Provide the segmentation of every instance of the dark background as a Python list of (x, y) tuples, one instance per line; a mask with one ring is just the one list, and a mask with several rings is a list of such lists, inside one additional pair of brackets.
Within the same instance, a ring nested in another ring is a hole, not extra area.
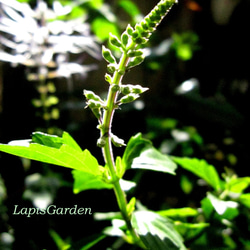
[[(248, 117), (249, 101), (249, 61), (250, 55), (248, 30), (250, 2), (246, 0), (239, 0), (229, 13), (219, 5), (212, 8), (216, 1), (189, 1), (180, 0), (160, 26), (150, 41), (150, 47), (155, 48), (165, 39), (171, 39), (173, 33), (194, 32), (199, 36), (198, 48), (190, 60), (184, 61), (177, 57), (175, 49), (170, 49), (168, 53), (157, 57), (152, 55), (145, 59), (145, 63), (129, 72), (123, 81), (127, 83), (140, 84), (151, 89), (141, 97), (146, 106), (142, 110), (138, 110), (131, 104), (116, 112), (113, 124), (113, 132), (126, 141), (133, 135), (140, 131), (146, 135), (150, 132), (155, 132), (156, 136), (152, 138), (155, 146), (159, 148), (163, 140), (170, 138), (170, 131), (158, 128), (152, 131), (147, 120), (155, 118), (163, 119), (170, 118), (177, 120), (180, 128), (190, 126), (195, 128), (204, 140), (201, 146), (190, 144), (194, 151), (189, 156), (203, 158), (215, 165), (219, 172), (223, 172), (225, 166), (231, 168), (240, 176), (249, 176), (249, 121)], [(92, 216), (62, 216), (34, 216), (30, 218), (12, 215), (15, 204), (21, 207), (32, 207), (31, 201), (22, 199), (25, 188), (25, 177), (34, 173), (40, 173), (44, 176), (56, 180), (49, 190), (55, 194), (53, 203), (59, 207), (70, 207), (76, 205), (84, 207), (91, 207), (93, 212), (116, 211), (117, 207), (112, 191), (86, 191), (74, 196), (72, 189), (72, 178), (70, 170), (54, 166), (48, 167), (34, 161), (29, 169), (25, 169), (19, 158), (0, 154), (0, 172), (7, 190), (7, 195), (1, 208), (0, 233), (8, 231), (14, 235), (15, 240), (11, 247), (2, 249), (57, 249), (49, 233), (49, 229), (53, 229), (64, 239), (70, 236), (73, 241), (81, 243), (82, 238), (101, 231), (103, 226), (109, 224), (94, 221)], [(96, 61), (98, 69), (89, 73), (87, 78), (74, 77), (73, 90), (69, 91), (65, 80), (56, 79), (57, 95), (59, 99), (60, 119), (53, 124), (71, 134), (83, 149), (88, 148), (98, 159), (100, 164), (103, 164), (102, 154), (96, 144), (99, 134), (96, 119), (88, 109), (84, 109), (85, 101), (82, 93), (83, 89), (92, 90), (99, 94), (104, 94), (108, 87), (103, 78), (106, 71), (106, 62)], [(35, 115), (35, 110), (30, 101), (36, 93), (33, 85), (25, 79), (25, 68), (21, 66), (14, 68), (1, 62), (1, 85), (0, 140), (3, 144), (14, 139), (28, 139), (41, 122)], [(140, 183), (133, 194), (145, 205), (152, 209), (159, 209), (163, 207), (180, 207), (198, 203), (203, 194), (195, 191), (189, 196), (185, 196), (179, 188), (179, 177), (166, 176), (162, 174), (143, 172)], [(175, 90), (182, 82), (195, 77), (199, 83), (199, 88), (179, 96)], [(139, 1), (134, 1), (143, 14), (147, 14), (157, 1)], [(150, 68), (150, 63), (157, 61), (161, 67), (157, 70)], [(122, 19), (127, 20), (128, 16), (119, 9), (115, 9)], [(232, 165), (227, 157), (230, 153), (238, 160)], [(182, 152), (178, 146), (171, 154), (182, 156)], [(127, 178), (134, 177), (134, 173), (128, 173)], [(107, 1), (111, 6), (116, 4), (112, 1)], [(120, 149), (114, 153), (123, 154)], [(109, 242), (107, 239), (104, 244), (108, 246)], [(230, 139), (230, 143), (225, 143), (226, 139)], [(230, 0), (228, 6), (234, 2)]]

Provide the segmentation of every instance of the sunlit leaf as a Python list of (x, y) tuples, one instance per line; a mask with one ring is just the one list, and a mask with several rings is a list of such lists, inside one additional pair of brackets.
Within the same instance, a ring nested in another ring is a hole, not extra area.
[(205, 160), (201, 160), (194, 158), (189, 158), (183, 157), (185, 158), (176, 157), (172, 157), (173, 160), (182, 167), (187, 170), (193, 173), (199, 177), (203, 179), (216, 190), (221, 190), (224, 183), (222, 180), (220, 180), (219, 176), (214, 166), (208, 164)]
[(63, 143), (68, 145), (76, 150), (80, 152), (82, 151), (81, 147), (80, 147), (70, 134), (64, 131), (62, 136), (63, 142)]
[[(90, 173), (86, 173), (86, 171), (74, 170), (72, 172), (74, 180), (74, 184), (73, 189), (74, 193), (78, 193), (86, 190), (95, 189), (99, 190), (102, 189), (111, 189), (114, 187), (113, 184), (105, 182), (102, 178), (101, 174), (97, 175)], [(125, 191), (127, 191), (131, 189), (136, 185), (134, 182), (128, 181), (121, 179), (120, 182), (121, 188)]]
[(208, 198), (206, 197), (202, 199), (201, 202), (201, 206), (203, 213), (205, 217), (205, 218), (209, 219), (214, 211), (213, 205), (212, 204)]
[[(41, 132), (33, 132), (32, 135), (32, 143), (35, 143), (46, 146), (59, 149), (64, 143), (63, 137), (55, 136), (56, 135), (51, 135)], [(66, 135), (66, 132), (65, 133)]]
[(208, 192), (207, 197), (210, 201), (212, 204), (216, 212), (221, 216), (226, 219), (228, 219), (230, 220), (238, 216), (239, 212), (237, 208), (238, 208), (238, 203), (233, 201), (224, 201), (215, 196), (211, 193), (209, 193)]
[(250, 186), (250, 177), (244, 177), (240, 178), (234, 178), (230, 179), (230, 180), (227, 184), (229, 187), (229, 191), (235, 193), (241, 193), (247, 188)]
[(103, 233), (109, 236), (116, 236), (120, 237), (124, 236), (124, 233), (122, 229), (125, 225), (125, 221), (122, 219), (113, 219), (112, 222), (112, 226), (110, 227), (106, 227), (103, 231)]
[(25, 140), (13, 141), (8, 144), (0, 144), (0, 151), (21, 157), (29, 159), (47, 163), (61, 166), (73, 169), (77, 169), (90, 174), (96, 175), (100, 175), (100, 168), (96, 158), (92, 156), (88, 150), (81, 151), (80, 148), (67, 133), (64, 133), (63, 137), (61, 138), (57, 136), (52, 136), (40, 133), (33, 133), (33, 142), (30, 140)]
[(175, 174), (176, 165), (168, 156), (161, 153), (157, 150), (155, 148), (151, 148), (146, 150), (141, 153), (139, 157), (138, 157), (133, 160), (131, 168), (134, 169), (143, 169), (157, 171), (173, 174)]
[(101, 180), (101, 178), (95, 175), (81, 171), (77, 170), (73, 170), (72, 172), (74, 179), (74, 185), (73, 190), (75, 194), (79, 193), (79, 192), (91, 189), (112, 189), (114, 185), (110, 184), (109, 184)]
[(142, 138), (142, 134), (139, 133), (134, 136), (131, 137), (128, 143), (122, 158), (122, 163), (126, 166), (126, 170), (127, 169), (131, 168), (132, 163), (134, 158), (138, 157), (142, 151), (148, 148), (152, 148), (152, 144), (149, 140)]
[(143, 138), (142, 138), (141, 134), (137, 134), (136, 136), (132, 137), (129, 141), (122, 158), (122, 164), (126, 165), (126, 169), (143, 169), (163, 172), (173, 174), (175, 174), (176, 165), (168, 156), (161, 153), (156, 149), (153, 147), (151, 142)]
[(244, 205), (249, 208), (250, 208), (250, 193), (245, 193), (247, 194), (243, 194), (239, 197), (239, 201)]
[(186, 249), (182, 241), (181, 237), (175, 229), (171, 221), (161, 216), (156, 213), (148, 211), (138, 211), (133, 214), (132, 219), (132, 225), (136, 230), (144, 244), (150, 249), (164, 250), (169, 249), (183, 250)]

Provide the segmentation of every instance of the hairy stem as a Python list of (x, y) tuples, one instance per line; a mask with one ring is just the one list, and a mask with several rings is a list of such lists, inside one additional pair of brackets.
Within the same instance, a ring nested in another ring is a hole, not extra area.
[[(119, 94), (123, 76), (125, 75), (126, 69), (137, 65), (143, 61), (143, 52), (138, 49), (140, 45), (147, 42), (152, 33), (176, 1), (177, 0), (161, 0), (144, 20), (133, 28), (128, 26), (126, 31), (120, 41), (116, 37), (112, 36), (110, 42), (115, 46), (119, 47), (124, 51), (118, 65), (117, 66), (116, 61), (111, 52), (105, 48), (103, 50), (103, 58), (111, 64), (116, 64), (112, 79), (111, 76), (109, 80), (110, 85), (106, 103), (105, 104), (103, 116), (101, 120), (101, 125), (99, 126), (101, 135), (100, 139), (100, 143), (105, 161), (109, 171), (109, 178), (113, 185), (119, 208), (132, 238), (132, 242), (145, 249), (145, 246), (133, 228), (131, 222), (131, 216), (127, 210), (127, 201), (125, 192), (122, 189), (119, 181), (121, 177), (118, 175), (113, 154), (112, 145), (112, 135), (111, 130), (114, 113), (117, 106), (117, 98)], [(135, 58), (131, 61), (130, 63), (130, 58)], [(132, 101), (135, 96), (132, 95)]]
[[(131, 217), (127, 211), (127, 201), (125, 192), (122, 189), (120, 184), (119, 179), (116, 173), (116, 168), (114, 160), (112, 147), (111, 136), (111, 128), (113, 117), (115, 110), (116, 106), (116, 102), (119, 91), (112, 90), (112, 86), (110, 86), (107, 100), (106, 104), (106, 108), (103, 115), (103, 122), (101, 128), (101, 137), (106, 139), (105, 145), (102, 150), (103, 152), (104, 158), (109, 170), (111, 179), (113, 183), (114, 187), (114, 191), (116, 196), (119, 208), (121, 212), (122, 216), (133, 239), (133, 242), (143, 248), (145, 248), (144, 244), (143, 244), (133, 228), (131, 222)], [(113, 84), (120, 85), (125, 72), (126, 67), (129, 61), (129, 58), (126, 52), (123, 52), (118, 68), (113, 76)], [(134, 42), (132, 46), (135, 46)]]

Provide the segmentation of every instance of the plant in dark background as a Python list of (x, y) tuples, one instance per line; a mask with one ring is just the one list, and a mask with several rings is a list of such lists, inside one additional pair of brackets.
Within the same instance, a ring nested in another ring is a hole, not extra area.
[[(176, 228), (182, 235), (187, 246), (191, 249), (203, 248), (212, 249), (249, 249), (249, 183), (248, 172), (245, 166), (248, 159), (247, 147), (249, 139), (248, 122), (245, 117), (248, 104), (248, 73), (245, 62), (249, 51), (246, 46), (248, 39), (246, 28), (248, 22), (247, 13), (249, 6), (248, 1), (243, 0), (235, 4), (227, 4), (233, 8), (222, 8), (218, 6), (223, 1), (190, 1), (180, 2), (168, 17), (168, 25), (163, 22), (151, 40), (151, 49), (147, 49), (145, 64), (127, 74), (126, 82), (143, 82), (143, 86), (150, 88), (150, 94), (146, 92), (143, 98), (124, 107), (114, 121), (113, 130), (127, 141), (130, 136), (140, 130), (164, 153), (182, 156), (205, 158), (210, 164), (203, 161), (175, 158), (176, 162), (184, 167), (177, 170), (178, 175), (174, 177), (146, 172), (127, 173), (129, 178), (139, 183), (132, 193), (142, 204), (173, 220)], [(125, 12), (135, 14), (133, 21), (140, 17), (140, 9), (144, 12), (147, 4), (151, 7), (150, 1), (143, 3), (137, 1), (139, 8), (131, 1), (83, 1), (67, 16), (68, 20), (75, 16), (88, 13), (91, 28), (102, 42), (106, 41), (110, 31), (118, 36), (127, 24)], [(45, 173), (33, 176), (43, 182), (44, 187), (56, 181), (60, 188), (56, 193), (56, 204), (80, 204), (92, 206), (97, 211), (108, 212), (113, 203), (107, 190), (102, 193), (102, 199), (93, 201), (92, 197), (101, 195), (91, 190), (89, 195), (82, 192), (73, 197), (68, 194), (65, 202), (65, 194), (69, 193), (71, 178), (63, 172), (59, 171), (59, 175), (52, 174), (53, 178), (47, 181), (42, 180)], [(73, 218), (63, 220), (72, 230), (71, 239), (65, 240), (69, 235), (62, 228), (60, 219), (48, 217), (49, 225), (39, 224), (46, 230), (50, 227), (50, 234), (60, 247), (67, 246), (76, 240), (81, 246), (85, 244), (80, 239), (98, 230), (82, 228), (82, 234), (73, 228), (80, 223)], [(70, 129), (83, 147), (90, 145), (91, 152), (95, 152), (93, 138), (98, 136), (91, 133), (89, 128), (95, 126), (94, 116), (89, 115), (81, 120), (82, 127), (70, 126), (61, 120), (62, 128)], [(16, 226), (16, 242), (27, 248), (35, 249), (35, 245), (47, 245), (39, 241), (30, 230), (28, 239), (18, 237), (21, 231)], [(110, 223), (102, 221), (96, 222), (86, 218), (80, 222), (102, 229)], [(70, 117), (63, 115), (68, 121), (78, 123), (83, 111), (74, 110)], [(104, 96), (106, 90), (92, 83), (86, 88), (92, 89)], [(103, 242), (98, 249), (111, 245), (108, 239), (104, 239), (99, 234), (95, 237)], [(103, 81), (102, 77), (92, 76), (90, 71), (90, 82)], [(133, 126), (127, 129), (127, 116), (133, 120)], [(74, 94), (81, 100), (82, 84), (78, 96), (76, 88)], [(122, 242), (118, 240), (112, 247), (117, 249)], [(11, 138), (22, 138), (28, 135), (14, 136), (14, 129)], [(6, 184), (9, 196), (13, 190)], [(218, 20), (218, 16), (224, 16), (224, 21)], [(42, 233), (45, 240), (51, 237)], [(99, 214), (96, 218), (103, 218), (103, 214)], [(9, 240), (13, 233), (9, 229)], [(118, 55), (120, 50), (115, 50), (114, 54)], [(164, 37), (172, 37), (163, 42)], [(4, 173), (4, 180), (9, 180)], [(121, 152), (120, 147), (114, 151)], [(48, 193), (53, 193), (53, 187)], [(99, 72), (101, 76), (102, 64)], [(191, 172), (198, 176), (198, 180)], [(2, 231), (6, 232), (5, 225)], [(84, 130), (89, 132), (87, 136)], [(33, 237), (33, 243), (29, 240)]]

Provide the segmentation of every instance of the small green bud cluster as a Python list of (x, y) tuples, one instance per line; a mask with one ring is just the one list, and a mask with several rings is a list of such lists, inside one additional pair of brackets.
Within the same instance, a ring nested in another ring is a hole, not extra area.
[(136, 24), (135, 29), (130, 29), (128, 33), (132, 36), (132, 40), (137, 44), (145, 44), (149, 39), (152, 33), (157, 27), (169, 11), (174, 3), (178, 1), (175, 0), (161, 0), (155, 7), (139, 24)]
[(105, 108), (105, 105), (103, 100), (97, 95), (93, 92), (88, 90), (84, 90), (84, 93), (83, 93), (87, 100), (86, 104), (87, 104), (86, 108), (89, 107), (92, 111), (93, 113), (100, 122), (101, 120), (102, 111), (101, 113), (102, 108)]
[(139, 85), (134, 85), (128, 84), (124, 85), (122, 84), (119, 89), (120, 93), (124, 95), (118, 102), (117, 104), (119, 105), (129, 103), (134, 101), (140, 97), (140, 93), (141, 94), (148, 90), (148, 88), (145, 88)]
[(148, 88), (143, 87), (139, 85), (135, 85), (127, 84), (125, 85), (121, 85), (121, 90), (122, 94), (127, 95), (131, 93), (136, 94), (141, 94), (148, 90)]
[[(91, 91), (84, 90), (84, 94), (87, 99), (87, 105), (93, 112), (99, 121), (98, 129), (101, 131), (101, 136), (98, 140), (97, 145), (103, 148), (107, 142), (107, 138), (111, 138), (112, 143), (116, 146), (121, 146), (125, 145), (123, 140), (114, 135), (110, 132), (109, 121), (105, 118), (113, 116), (109, 115), (120, 105), (132, 102), (139, 98), (142, 93), (148, 90), (148, 88), (144, 88), (139, 85), (122, 84), (122, 78), (126, 72), (128, 70), (142, 63), (144, 59), (144, 54), (141, 45), (146, 43), (149, 39), (152, 33), (156, 28), (168, 12), (176, 0), (161, 0), (156, 6), (140, 23), (136, 24), (134, 28), (129, 25), (119, 38), (111, 34), (109, 36), (109, 43), (113, 46), (117, 48), (123, 53), (119, 63), (117, 61), (111, 50), (102, 45), (102, 56), (108, 62), (107, 69), (108, 73), (105, 75), (105, 79), (110, 85), (109, 95), (106, 103), (98, 96)], [(117, 98), (121, 93), (122, 97), (117, 100)], [(114, 103), (108, 103), (112, 101)]]
[(126, 54), (130, 59), (128, 64), (125, 69), (122, 70), (119, 68), (115, 58), (112, 54), (112, 52), (104, 46), (102, 48), (102, 54), (104, 59), (109, 63), (107, 67), (109, 73), (114, 74), (117, 70), (122, 76), (125, 72), (125, 71), (142, 63), (144, 59), (143, 51), (138, 47), (141, 45), (146, 43), (149, 39), (152, 33), (157, 27), (169, 11), (174, 3), (178, 0), (161, 0), (155, 7), (140, 23), (136, 24), (134, 28), (128, 25), (126, 29), (122, 34), (120, 39), (114, 35), (110, 34), (109, 39), (110, 44), (120, 49), (122, 53), (126, 53)]

